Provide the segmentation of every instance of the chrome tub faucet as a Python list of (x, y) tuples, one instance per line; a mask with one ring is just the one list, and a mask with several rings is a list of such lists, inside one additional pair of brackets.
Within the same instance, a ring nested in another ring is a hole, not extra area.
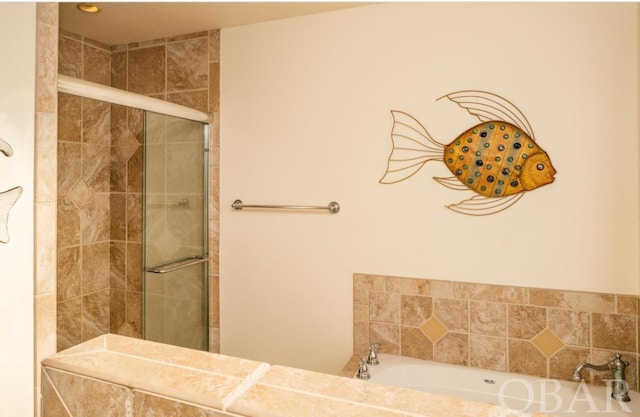
[(359, 368), (357, 372), (355, 377), (359, 379), (366, 380), (370, 379), (371, 376), (367, 365), (375, 366), (379, 364), (379, 360), (377, 356), (376, 349), (381, 347), (380, 343), (375, 343), (370, 345), (369, 346), (369, 351), (368, 356), (361, 357), (360, 362)]
[(380, 348), (381, 347), (380, 343), (375, 343), (370, 345), (369, 346), (369, 353), (366, 360), (366, 363), (370, 365), (377, 365), (380, 363), (378, 358), (376, 350)]
[(612, 392), (611, 396), (618, 401), (622, 401), (627, 402), (631, 400), (628, 394), (628, 385), (625, 376), (625, 369), (629, 366), (629, 362), (622, 360), (620, 354), (616, 352), (614, 359), (607, 363), (599, 365), (595, 365), (588, 363), (581, 363), (575, 368), (572, 374), (572, 379), (575, 381), (582, 381), (581, 371), (586, 368), (598, 371), (610, 371), (612, 376)]
[(368, 368), (366, 364), (367, 357), (362, 356), (360, 360), (360, 365), (355, 377), (362, 380), (367, 380), (371, 378)]

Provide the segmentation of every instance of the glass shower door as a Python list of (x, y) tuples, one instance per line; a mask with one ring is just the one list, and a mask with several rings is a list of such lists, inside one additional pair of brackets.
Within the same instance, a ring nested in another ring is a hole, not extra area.
[(150, 112), (145, 113), (143, 217), (143, 256), (144, 274), (143, 297), (143, 337), (149, 340), (208, 351), (208, 229), (207, 225), (208, 157), (208, 124)]

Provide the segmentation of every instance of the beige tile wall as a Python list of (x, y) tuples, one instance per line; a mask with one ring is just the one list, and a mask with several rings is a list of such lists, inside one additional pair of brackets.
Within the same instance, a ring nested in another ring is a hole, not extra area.
[[(368, 345), (377, 342), (382, 344), (381, 352), (478, 368), (568, 380), (574, 367), (582, 361), (597, 364), (609, 362), (617, 351), (631, 364), (626, 373), (631, 388), (638, 390), (638, 296), (555, 290), (361, 274), (353, 274), (354, 304), (354, 355), (363, 356), (368, 352)], [(584, 372), (586, 381), (597, 383), (609, 375)]]
[[(58, 350), (107, 332), (137, 337), (141, 336), (142, 282), (141, 276), (142, 128), (142, 115), (140, 111), (64, 94), (59, 94), (58, 147), (58, 244), (57, 340)], [(174, 102), (214, 114), (214, 122), (211, 127), (210, 180), (210, 251), (212, 259), (210, 267), (210, 350), (219, 352), (218, 285), (218, 175), (219, 31), (215, 30), (125, 45), (108, 46), (65, 31), (59, 31), (59, 73)]]

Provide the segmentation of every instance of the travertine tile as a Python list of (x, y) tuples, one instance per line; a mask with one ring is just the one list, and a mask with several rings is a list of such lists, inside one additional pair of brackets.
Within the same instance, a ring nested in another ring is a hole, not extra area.
[(57, 188), (57, 149), (58, 145), (56, 136), (57, 124), (57, 120), (55, 114), (47, 113), (37, 113), (35, 118), (36, 142), (35, 174), (37, 179), (35, 186), (35, 201), (39, 203), (42, 202), (53, 202), (56, 200)]
[(569, 291), (538, 289), (529, 289), (530, 304), (546, 307), (551, 307), (589, 312), (612, 313), (615, 311), (615, 303), (614, 296), (610, 294), (604, 294)]
[(110, 280), (109, 272), (110, 254), (109, 242), (96, 243), (91, 245), (84, 245), (82, 249), (82, 294), (84, 295), (109, 288)]
[(209, 278), (209, 326), (216, 328), (220, 328), (220, 305), (219, 294), (220, 296), (219, 276), (215, 275), (210, 275)]
[[(44, 24), (40, 21), (37, 26), (36, 51), (36, 64), (37, 68), (36, 77), (36, 112), (45, 112), (55, 116), (56, 111), (57, 91), (58, 57), (57, 51), (58, 37), (57, 24)], [(49, 12), (49, 19), (54, 20), (53, 13)], [(42, 7), (37, 14), (41, 14)]]
[(61, 33), (59, 37), (59, 45), (58, 68), (59, 73), (65, 75), (77, 78), (82, 78), (82, 43), (77, 40), (67, 36), (67, 33)]
[(135, 390), (133, 402), (133, 412), (132, 417), (145, 417), (153, 415), (155, 417), (171, 417), (175, 416), (186, 417), (221, 417), (229, 415), (212, 409), (194, 405), (166, 398)]
[(592, 313), (592, 344), (594, 348), (598, 348), (631, 352), (637, 352), (637, 316), (616, 314), (610, 314)]
[(377, 291), (382, 292), (386, 291), (386, 287), (385, 283), (386, 281), (384, 276), (359, 274), (354, 274), (353, 281), (354, 279), (354, 289), (359, 292)]
[(469, 333), (461, 333), (449, 332), (434, 344), (434, 359), (439, 362), (465, 366), (468, 366), (469, 362)]
[(56, 333), (53, 331), (56, 327), (56, 296), (54, 292), (45, 294), (38, 294), (35, 298), (35, 322), (36, 346), (35, 357), (38, 367), (41, 360), (54, 354), (57, 348)]
[(167, 37), (166, 41), (168, 42), (166, 43), (178, 42), (196, 38), (207, 38), (208, 40), (208, 31), (198, 31), (200, 32), (196, 32)]
[(506, 372), (507, 368), (507, 341), (506, 337), (494, 337), (475, 334), (471, 334), (470, 337), (469, 358), (470, 356), (469, 366), (476, 368)]
[(129, 326), (126, 323), (126, 315), (127, 311), (126, 304), (126, 291), (122, 289), (111, 288), (109, 295), (109, 332), (115, 334), (120, 334), (125, 329), (129, 330)]
[(507, 328), (507, 304), (503, 303), (473, 301), (469, 303), (470, 307), (470, 332), (476, 334), (494, 336), (506, 336)]
[(57, 194), (62, 195), (70, 191), (73, 186), (80, 180), (82, 171), (81, 170), (81, 146), (79, 143), (59, 142), (57, 150), (57, 166)]
[(342, 417), (357, 416), (384, 417), (403, 417), (402, 413), (368, 407), (366, 405), (336, 400), (324, 397), (319, 397), (299, 392), (280, 389), (264, 385), (256, 385), (229, 407), (229, 411), (242, 415), (249, 415), (259, 417), (298, 417), (302, 415), (310, 417)]
[(140, 272), (142, 269), (142, 245), (139, 243), (130, 242), (126, 243), (126, 274), (125, 272), (126, 288), (129, 291), (142, 291), (142, 277)]
[(110, 183), (110, 191), (116, 193), (114, 192), (122, 193), (126, 192), (126, 177), (127, 173), (126, 166), (126, 162), (122, 161), (119, 153), (112, 147), (110, 154), (111, 156)]
[(369, 345), (370, 336), (369, 335), (369, 321), (365, 322), (359, 323), (354, 323), (353, 336), (353, 353), (356, 355), (362, 355), (366, 353)]
[(208, 87), (208, 52), (209, 44), (207, 36), (167, 43), (166, 47), (167, 77), (167, 91), (171, 92), (176, 91), (200, 89)]
[(135, 242), (141, 242), (142, 238), (142, 226), (141, 222), (142, 204), (142, 195), (129, 193), (127, 196), (127, 240)]
[(88, 340), (100, 335), (108, 333), (110, 329), (109, 326), (110, 313), (109, 315), (110, 297), (110, 293), (109, 288), (83, 296), (82, 299), (82, 311), (81, 322), (82, 340)]
[(165, 45), (159, 45), (138, 49), (132, 49), (128, 51), (128, 86), (130, 91), (142, 94), (151, 94), (165, 92)]
[(459, 298), (472, 300), (502, 302), (509, 303), (526, 304), (526, 288), (495, 285), (455, 282), (453, 282), (453, 288), (454, 297)]
[(80, 237), (81, 215), (80, 210), (72, 203), (70, 199), (59, 195), (57, 209), (57, 243), (58, 247), (67, 247), (80, 244)]
[(107, 145), (87, 144), (83, 144), (81, 148), (82, 152), (82, 177), (94, 192), (110, 192), (110, 169), (111, 165), (110, 156), (110, 147)]
[(107, 51), (103, 49), (91, 46), (85, 43), (83, 46), (83, 79), (89, 81), (104, 85), (111, 86), (111, 54)]
[(106, 145), (110, 145), (110, 104), (102, 101), (83, 98), (82, 101), (82, 137), (83, 143), (90, 143)]
[(209, 66), (209, 111), (214, 114), (220, 111), (220, 101), (219, 97), (220, 85), (220, 66), (219, 62), (212, 62)]
[(409, 295), (401, 295), (401, 323), (406, 326), (419, 326), (431, 316), (433, 312), (433, 300), (429, 297)]
[(81, 231), (83, 244), (105, 241), (109, 239), (110, 229), (110, 201), (108, 193), (95, 193), (82, 210), (81, 213), (82, 230)]
[(509, 355), (508, 368), (508, 372), (541, 377), (547, 377), (547, 360), (541, 352), (529, 341), (514, 339), (509, 339), (509, 344), (508, 349)]
[(209, 31), (209, 62), (220, 62), (220, 31), (221, 30), (218, 29)]
[(385, 277), (385, 292), (392, 293), (397, 293), (407, 295), (419, 295), (426, 296), (430, 295), (430, 283), (428, 280), (424, 280), (409, 278)]
[(61, 372), (48, 367), (44, 369), (48, 376), (60, 395), (62, 401), (73, 417), (82, 416), (93, 416), (104, 415), (105, 410), (109, 410), (109, 416), (118, 417), (126, 417), (125, 404), (128, 393), (126, 388), (113, 384), (88, 378), (73, 374)]
[(382, 348), (378, 349), (380, 353), (389, 353), (398, 355), (400, 351), (399, 347), (400, 343), (400, 325), (370, 322), (369, 327), (369, 343), (380, 343)]
[(134, 335), (139, 338), (142, 337), (142, 293), (134, 291), (127, 291), (126, 294), (127, 316), (127, 324), (130, 328)]
[(111, 86), (123, 90), (127, 91), (127, 50), (121, 51), (112, 51), (111, 56), (111, 70), (110, 68), (111, 76)]
[[(547, 377), (547, 355), (550, 362), (579, 350), (583, 346), (590, 355), (592, 342), (591, 307), (597, 311), (615, 309), (631, 314), (594, 315), (594, 331), (598, 332), (599, 341), (593, 343), (594, 348), (628, 351), (637, 361), (637, 346), (640, 342), (640, 336), (634, 327), (637, 320), (638, 298), (634, 296), (523, 288), (450, 282), (424, 279), (425, 285), (415, 278), (354, 274), (354, 355), (360, 355), (366, 351), (367, 344), (387, 337), (395, 342), (395, 328), (374, 328), (365, 316), (355, 312), (368, 309), (368, 291), (377, 292), (378, 304), (384, 304), (385, 292), (410, 293), (417, 288), (428, 289), (429, 297), (403, 295), (401, 299), (401, 314), (400, 355), (419, 357), (426, 355), (420, 341), (425, 338), (414, 330), (419, 329), (429, 342), (438, 341), (452, 331), (469, 337), (468, 349), (470, 366), (501, 370), (514, 369), (519, 373)], [(432, 300), (432, 317), (418, 323), (420, 317), (428, 313), (428, 306), (415, 303), (425, 302), (427, 298)], [(527, 365), (518, 364), (519, 354), (532, 351), (531, 363)], [(526, 303), (528, 292), (531, 292), (531, 305)], [(611, 341), (624, 341), (614, 348)], [(433, 360), (439, 361), (436, 348)], [(451, 299), (452, 290), (459, 299)], [(624, 329), (615, 335), (616, 329)], [(522, 339), (534, 341), (536, 345)], [(521, 303), (514, 300), (526, 300)]]
[(547, 324), (546, 309), (541, 307), (518, 305), (509, 305), (508, 310), (508, 336), (511, 338), (530, 339), (539, 333), (545, 328)]
[(58, 134), (58, 141), (77, 142), (81, 142), (81, 127), (82, 101), (80, 97), (63, 93), (58, 93), (58, 107), (59, 111), (57, 120), (58, 122), (57, 130)]
[(168, 93), (166, 96), (166, 101), (181, 105), (207, 113), (209, 112), (209, 100), (208, 87), (207, 89), (195, 90), (180, 92)]
[(589, 313), (558, 309), (548, 309), (549, 319), (549, 327), (565, 344), (588, 347), (590, 344), (590, 338)]
[(434, 303), (434, 314), (446, 327), (449, 331), (462, 332), (469, 332), (469, 305), (468, 300), (435, 298)]
[(126, 195), (123, 193), (110, 193), (110, 240), (126, 240)]
[(47, 374), (47, 369), (43, 367), (41, 381), (42, 405), (42, 417), (75, 417), (70, 415), (69, 415), (63, 403), (51, 382)]
[(38, 3), (36, 9), (37, 16), (37, 20), (39, 24), (44, 24), (58, 26), (58, 7), (57, 3)]
[(57, 301), (63, 301), (77, 297), (81, 295), (81, 279), (82, 275), (80, 251), (79, 245), (74, 247), (62, 248), (58, 250), (57, 263), (58, 278), (57, 281)]
[(371, 321), (399, 324), (400, 322), (400, 294), (383, 292), (369, 292), (369, 317)]
[(57, 350), (60, 351), (82, 342), (82, 322), (81, 317), (82, 301), (82, 297), (77, 297), (57, 304), (56, 309), (56, 319), (57, 327), (56, 331), (57, 341)]
[(622, 314), (626, 314), (637, 315), (639, 312), (638, 303), (639, 305), (639, 300), (637, 296), (630, 296), (616, 295), (616, 313)]
[(420, 329), (406, 326), (401, 326), (401, 346), (400, 355), (425, 360), (433, 360), (433, 344)]

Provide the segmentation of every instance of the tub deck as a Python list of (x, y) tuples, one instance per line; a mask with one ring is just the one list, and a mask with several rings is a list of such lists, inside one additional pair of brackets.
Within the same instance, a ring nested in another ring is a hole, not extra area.
[(347, 417), (356, 416), (389, 417), (498, 417), (542, 417), (546, 414), (516, 412), (500, 406), (353, 379), (193, 350), (114, 335), (104, 335), (44, 359), (42, 373), (43, 417), (105, 416), (105, 410), (109, 410), (109, 415), (137, 417), (154, 413), (158, 415), (205, 416), (210, 417), (233, 416), (274, 417)]

